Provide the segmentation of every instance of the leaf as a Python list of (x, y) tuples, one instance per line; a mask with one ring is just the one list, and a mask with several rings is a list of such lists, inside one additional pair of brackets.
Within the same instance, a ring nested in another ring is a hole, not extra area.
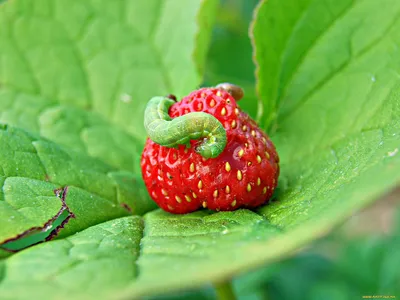
[[(2, 6), (0, 12), (0, 121), (36, 132), (74, 150), (84, 151), (118, 168), (138, 172), (139, 168), (138, 158), (146, 136), (143, 124), (143, 111), (148, 100), (153, 96), (173, 93), (181, 98), (199, 84), (201, 76), (198, 72), (204, 59), (209, 37), (207, 28), (212, 26), (216, 0), (192, 1), (183, 3), (179, 0), (161, 2), (153, 0), (140, 3), (136, 1), (123, 2), (67, 0), (50, 0), (38, 1), (22, 0), (15, 2), (11, 1)], [(197, 19), (200, 8), (202, 17)]]
[[(366, 236), (346, 237), (346, 232), (354, 226), (354, 222), (348, 222), (338, 230), (292, 257), (237, 277), (231, 282), (237, 299), (279, 299), (286, 300), (297, 299), (301, 300), (314, 299), (350, 299), (365, 295), (377, 295), (394, 296), (398, 294), (398, 282), (400, 278), (400, 273), (397, 262), (400, 258), (398, 251), (399, 243), (399, 229), (392, 225), (392, 231), (377, 235), (370, 233)], [(151, 299), (200, 299), (216, 299), (211, 288), (206, 287), (185, 293), (179, 292), (149, 298)], [(364, 218), (373, 216), (378, 217), (381, 211), (371, 214), (371, 208)], [(356, 227), (362, 227), (366, 225), (364, 221), (358, 221)], [(400, 222), (400, 213), (396, 219)]]
[[(67, 207), (75, 217), (60, 234), (67, 235), (102, 221), (132, 213), (141, 214), (155, 206), (150, 200), (141, 178), (139, 161), (145, 137), (143, 125), (143, 107), (152, 95), (173, 93), (184, 94), (200, 81), (198, 70), (204, 58), (209, 36), (204, 27), (212, 24), (213, 14), (200, 20), (196, 20), (200, 7), (204, 16), (215, 9), (215, 0), (193, 1), (184, 4), (176, 0), (161, 4), (157, 1), (149, 1), (145, 3), (96, 1), (45, 0), (38, 2), (24, 0), (5, 4), (0, 11), (0, 121), (21, 127), (54, 141), (59, 145), (32, 139), (26, 143), (27, 151), (38, 152), (27, 159), (19, 157), (20, 131), (13, 131), (6, 142), (14, 145), (4, 153), (3, 168), (12, 168), (14, 163), (21, 166), (16, 180), (10, 177), (15, 173), (5, 172), (0, 182), (11, 191), (6, 200), (19, 202), (11, 209), (3, 202), (4, 214), (13, 218), (8, 227), (3, 227), (0, 243), (22, 237), (37, 231), (52, 231), (51, 225), (62, 212), (62, 204), (53, 190), (68, 187)], [(16, 211), (29, 209), (25, 206), (32, 206), (28, 214), (15, 218)], [(90, 159), (87, 155), (100, 159), (106, 164)], [(40, 199), (41, 203), (29, 202), (33, 199)], [(41, 204), (48, 211), (42, 212)], [(184, 72), (184, 79), (179, 75)]]
[[(0, 262), (0, 293), (4, 298), (21, 299), (31, 297), (45, 299), (50, 299), (56, 296), (60, 299), (82, 297), (82, 292), (88, 297), (101, 294), (105, 298), (111, 297), (112, 292), (124, 286), (138, 275), (138, 267), (134, 264), (139, 254), (139, 244), (142, 236), (143, 222), (139, 217), (131, 216), (113, 220), (94, 226), (72, 236), (62, 239), (41, 244), (14, 255), (5, 261)], [(17, 288), (22, 284), (24, 285), (24, 289)]]
[[(321, 252), (321, 247), (317, 245), (314, 249), (257, 271), (239, 277), (234, 282), (239, 295), (252, 295), (254, 291), (263, 292), (268, 299), (319, 299), (323, 298), (336, 299), (349, 299), (359, 297), (359, 295), (375, 295), (396, 296), (399, 291), (398, 282), (400, 278), (400, 272), (397, 266), (400, 256), (397, 250), (399, 246), (399, 228), (394, 228), (388, 235), (372, 235), (365, 237), (358, 237), (351, 240), (341, 237), (334, 241), (326, 239), (322, 242), (323, 249), (333, 249), (334, 255), (330, 258), (324, 256), (316, 253)], [(398, 216), (396, 221), (400, 220)]]
[[(301, 0), (292, 3), (288, 1), (272, 1), (267, 4), (262, 0), (257, 8), (252, 30), (253, 37), (255, 62), (257, 67), (256, 71), (257, 79), (257, 89), (262, 101), (261, 109), (258, 113), (258, 120), (266, 129), (276, 117), (278, 110), (278, 102), (277, 98), (281, 88), (279, 88), (281, 81), (280, 77), (282, 72), (284, 58), (290, 59), (290, 56), (286, 55), (285, 48), (291, 41), (291, 35), (294, 30), (302, 21), (301, 17), (307, 14), (310, 4), (313, 0)], [(319, 18), (318, 14), (309, 13), (310, 16), (316, 18), (312, 20), (315, 26), (306, 28), (301, 38), (308, 37), (315, 31), (324, 31), (326, 28), (322, 22), (327, 18)], [(299, 42), (291, 45), (290, 50), (296, 53)], [(323, 6), (328, 1), (324, 1), (320, 3)], [(338, 7), (344, 2), (339, 0)], [(319, 4), (314, 3), (314, 6)]]
[(226, 82), (230, 82), (240, 86), (244, 89), (246, 101), (241, 101), (239, 106), (255, 119), (257, 112), (257, 107), (259, 103), (255, 93), (254, 84), (255, 86), (254, 67), (252, 59), (252, 50), (250, 38), (248, 37), (249, 25), (253, 10), (258, 1), (254, 0), (242, 1), (237, 0), (233, 1), (222, 1), (219, 8), (220, 14), (213, 32), (213, 38), (207, 58), (204, 86), (214, 86), (219, 83)]
[[(284, 90), (277, 99), (281, 107), (277, 115), (274, 138), (282, 160), (282, 178), (287, 183), (281, 185), (280, 203), (266, 207), (260, 211), (275, 224), (295, 224), (329, 210), (332, 215), (362, 204), (366, 199), (396, 184), (400, 177), (391, 171), (398, 163), (400, 109), (398, 75), (400, 61), (393, 44), (400, 39), (396, 33), (400, 25), (397, 16), (400, 11), (400, 5), (376, 7), (377, 3), (362, 1), (356, 3), (343, 0), (339, 2), (312, 2), (305, 9), (290, 35), (290, 40), (281, 52), (282, 66), (275, 75), (291, 73), (291, 80), (280, 80), (281, 87), (274, 90)], [(275, 8), (273, 3), (270, 8), (266, 4), (260, 7), (254, 28), (255, 42), (261, 52), (268, 43), (262, 38), (283, 7), (271, 15)], [(310, 29), (308, 25), (314, 17), (324, 15), (331, 17), (318, 19), (332, 21)], [(260, 87), (267, 82), (260, 71)], [(301, 44), (310, 39), (309, 48)], [(266, 66), (259, 57), (259, 67)], [(268, 94), (260, 95), (267, 100)], [(257, 32), (261, 38), (257, 42)], [(347, 199), (343, 203), (337, 199)]]
[[(177, 274), (184, 270), (187, 278), (206, 272), (215, 263), (222, 265), (229, 263), (231, 257), (228, 255), (231, 245), (235, 244), (234, 253), (240, 254), (242, 248), (252, 241), (264, 240), (276, 234), (276, 230), (268, 225), (259, 215), (247, 210), (240, 210), (233, 212), (227, 212), (216, 214), (202, 211), (182, 216), (175, 216), (159, 210), (145, 216), (143, 225), (141, 218), (133, 217), (118, 219), (94, 226), (82, 232), (60, 240), (44, 243), (15, 254), (4, 262), (7, 274), (0, 283), (0, 294), (5, 297), (11, 295), (15, 298), (26, 298), (31, 288), (38, 295), (49, 298), (57, 293), (57, 297), (67, 297), (63, 293), (67, 291), (73, 295), (83, 295), (87, 297), (108, 299), (111, 294), (115, 296), (129, 286), (133, 291), (130, 297), (148, 293), (149, 289), (168, 288), (163, 281), (153, 281), (162, 278), (168, 282), (178, 284), (181, 279)], [(16, 288), (26, 281), (30, 285), (23, 289)], [(143, 227), (145, 236), (141, 241)], [(138, 258), (139, 240), (140, 242), (140, 255)], [(171, 270), (174, 278), (163, 277), (171, 275)], [(93, 280), (93, 274), (97, 274), (95, 282)], [(165, 268), (166, 263), (173, 269)], [(56, 286), (61, 293), (54, 291)], [(216, 260), (209, 260), (210, 256)], [(109, 231), (115, 234), (110, 236)], [(182, 239), (183, 234), (186, 238)]]
[[(131, 254), (130, 264), (119, 266), (119, 271), (111, 271), (119, 276), (133, 275), (118, 288), (109, 277), (90, 286), (93, 298), (106, 297), (111, 294), (115, 298), (132, 298), (198, 287), (207, 283), (228, 280), (237, 274), (281, 258), (303, 245), (327, 233), (331, 228), (399, 183), (400, 111), (398, 73), (400, 57), (396, 45), (400, 38), (399, 3), (391, 0), (384, 4), (368, 1), (353, 1), (350, 6), (346, 0), (300, 2), (293, 7), (281, 6), (282, 0), (262, 1), (257, 11), (253, 35), (259, 72), (259, 91), (264, 107), (261, 123), (265, 129), (272, 124), (273, 138), (281, 157), (282, 175), (275, 201), (254, 212), (246, 210), (216, 213), (202, 211), (182, 216), (172, 215), (156, 210), (145, 215), (140, 255)], [(49, 277), (46, 268), (34, 267), (35, 276), (21, 281), (7, 281), (12, 271), (30, 274), (23, 263), (21, 269), (8, 267), (0, 287), (10, 295), (26, 295), (31, 290), (49, 297), (56, 295), (62, 298), (67, 291), (73, 290), (68, 296), (85, 294), (88, 288), (81, 285), (80, 269), (75, 269), (68, 278)], [(30, 261), (31, 252), (49, 247), (60, 240), (42, 244), (20, 252), (1, 261), (4, 265), (26, 255), (26, 261)], [(95, 112), (131, 133), (132, 127), (123, 125), (124, 115), (116, 122), (105, 113), (111, 102), (105, 102), (104, 106), (93, 106)], [(270, 47), (275, 53), (272, 59), (275, 65), (267, 65)], [(281, 36), (271, 24), (277, 24), (285, 32)], [(61, 288), (53, 283), (61, 282), (69, 288)], [(172, 64), (169, 51), (164, 58)], [(104, 7), (103, 13), (112, 11), (112, 7)], [(58, 269), (58, 257), (51, 260)], [(159, 28), (168, 27), (162, 19)], [(175, 57), (178, 68), (183, 61)], [(118, 249), (111, 254), (118, 256)], [(74, 106), (85, 107), (77, 102)]]
[(154, 208), (154, 204), (145, 192), (142, 182), (135, 179), (133, 174), (116, 170), (96, 160), (74, 152), (66, 153), (55, 144), (29, 134), (19, 129), (3, 126), (0, 130), (0, 142), (2, 146), (0, 152), (0, 179), (3, 188), (0, 194), (0, 245), (27, 235), (35, 231), (45, 231), (49, 233), (55, 229), (48, 226), (66, 210), (72, 218), (64, 229), (60, 228), (60, 236), (66, 236), (92, 225), (111, 219), (127, 215), (131, 213), (142, 214)]

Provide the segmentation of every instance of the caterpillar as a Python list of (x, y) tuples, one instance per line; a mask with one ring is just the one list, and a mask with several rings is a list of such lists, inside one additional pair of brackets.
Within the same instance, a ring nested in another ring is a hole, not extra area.
[(150, 139), (156, 143), (162, 146), (173, 148), (183, 145), (190, 147), (190, 140), (205, 139), (196, 147), (195, 151), (205, 158), (216, 158), (224, 149), (227, 142), (226, 132), (222, 124), (213, 116), (207, 113), (201, 112), (191, 112), (185, 115), (172, 119), (169, 115), (167, 110), (176, 102), (170, 98), (157, 96), (150, 99), (145, 109), (144, 122), (144, 126)]

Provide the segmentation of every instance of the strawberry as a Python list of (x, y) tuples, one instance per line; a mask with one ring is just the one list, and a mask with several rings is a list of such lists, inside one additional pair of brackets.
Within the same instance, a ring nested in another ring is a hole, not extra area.
[(227, 143), (223, 151), (218, 157), (205, 159), (195, 150), (200, 140), (190, 140), (190, 147), (183, 145), (173, 148), (168, 148), (157, 144), (148, 138), (141, 159), (142, 175), (150, 196), (163, 210), (173, 213), (180, 214), (195, 211), (202, 207), (218, 211), (229, 211), (244, 207), (253, 208), (268, 202), (276, 187), (279, 173), (279, 158), (274, 146), (267, 135), (263, 132), (251, 118), (239, 108), (234, 97), (238, 89), (230, 89), (223, 85), (219, 85), (215, 88), (202, 88), (193, 92), (171, 106), (168, 113), (172, 119), (193, 112), (204, 112), (212, 115), (221, 122), (226, 131)]

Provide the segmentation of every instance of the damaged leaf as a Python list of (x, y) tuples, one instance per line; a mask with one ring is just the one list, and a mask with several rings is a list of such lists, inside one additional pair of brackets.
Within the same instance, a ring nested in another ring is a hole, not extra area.
[[(125, 286), (134, 278), (138, 276), (139, 268), (135, 263), (139, 255), (139, 245), (142, 235), (143, 223), (140, 217), (131, 216), (113, 220), (93, 226), (72, 236), (37, 245), (14, 255), (5, 261), (0, 261), (0, 295), (5, 298), (20, 299), (28, 298), (39, 299), (52, 299), (56, 294), (58, 299), (75, 298), (85, 289), (85, 298), (91, 298), (98, 294), (109, 299), (115, 291)], [(7, 277), (2, 276), (2, 267), (6, 270)], [(23, 289), (19, 288), (16, 294), (14, 288), (23, 285)]]
[(19, 239), (40, 231), (52, 232), (57, 229), (50, 227), (53, 223), (64, 211), (68, 211), (68, 215), (65, 220), (70, 222), (66, 228), (61, 229), (60, 236), (66, 236), (92, 225), (114, 218), (131, 214), (141, 214), (156, 207), (145, 192), (143, 184), (130, 173), (118, 171), (104, 164), (97, 160), (76, 152), (66, 152), (53, 143), (19, 129), (8, 126), (2, 126), (0, 130), (0, 142), (2, 146), (0, 152), (0, 177), (3, 187), (0, 196), (0, 245)]
[[(0, 158), (2, 169), (0, 180), (4, 188), (0, 193), (1, 213), (10, 218), (9, 226), (0, 226), (0, 243), (16, 246), (23, 236), (30, 239), (33, 232), (52, 231), (53, 221), (63, 214), (63, 205), (51, 190), (68, 187), (66, 204), (74, 217), (59, 234), (65, 236), (99, 222), (129, 214), (142, 214), (155, 206), (149, 199), (140, 175), (139, 159), (145, 137), (142, 112), (147, 101), (151, 96), (173, 93), (180, 97), (189, 92), (200, 80), (204, 61), (217, 2), (213, 0), (188, 2), (183, 4), (178, 0), (169, 1), (162, 6), (152, 0), (145, 3), (97, 2), (74, 0), (8, 2), (0, 8), (0, 122), (28, 130), (57, 143), (52, 143), (17, 129), (4, 129), (1, 133), (4, 146)], [(180, 31), (175, 30), (177, 23), (185, 24)], [(185, 44), (176, 43), (180, 40), (186, 40)], [(16, 189), (22, 194), (17, 197)], [(2, 218), (1, 223), (9, 219)]]

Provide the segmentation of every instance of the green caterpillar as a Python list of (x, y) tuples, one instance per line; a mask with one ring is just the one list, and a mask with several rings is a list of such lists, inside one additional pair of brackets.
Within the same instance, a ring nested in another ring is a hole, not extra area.
[(169, 108), (176, 102), (171, 99), (166, 97), (153, 97), (148, 103), (145, 110), (144, 123), (145, 128), (151, 140), (160, 145), (171, 148), (183, 145), (190, 147), (190, 140), (197, 140), (203, 138), (205, 139), (197, 146), (195, 151), (205, 158), (216, 158), (224, 149), (227, 142), (226, 132), (222, 124), (213, 116), (207, 113), (201, 112), (192, 112), (182, 116), (172, 119), (168, 113)]

